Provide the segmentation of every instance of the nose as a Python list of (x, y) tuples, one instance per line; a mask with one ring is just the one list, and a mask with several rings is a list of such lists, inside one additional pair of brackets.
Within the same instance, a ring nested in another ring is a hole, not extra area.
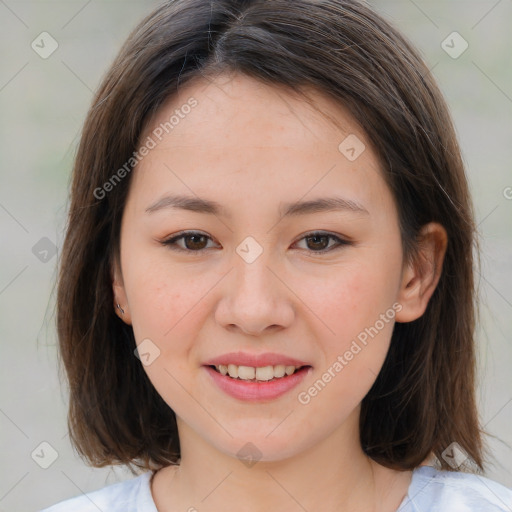
[(233, 332), (237, 330), (249, 335), (258, 336), (267, 331), (276, 331), (290, 326), (294, 320), (295, 310), (293, 303), (293, 294), (286, 285), (286, 277), (278, 270), (279, 266), (272, 263), (264, 251), (256, 260), (249, 263), (236, 253), (233, 258), (234, 267), (223, 283), (222, 295), (216, 309), (215, 316), (219, 325)]

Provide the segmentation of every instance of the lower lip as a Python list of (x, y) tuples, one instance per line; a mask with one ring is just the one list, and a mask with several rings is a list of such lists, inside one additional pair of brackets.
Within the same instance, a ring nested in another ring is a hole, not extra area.
[(304, 367), (294, 373), (294, 374), (270, 381), (253, 382), (236, 379), (223, 375), (212, 368), (208, 366), (204, 367), (219, 388), (232, 397), (245, 401), (253, 401), (255, 402), (276, 399), (292, 389), (302, 382), (312, 369), (311, 366)]

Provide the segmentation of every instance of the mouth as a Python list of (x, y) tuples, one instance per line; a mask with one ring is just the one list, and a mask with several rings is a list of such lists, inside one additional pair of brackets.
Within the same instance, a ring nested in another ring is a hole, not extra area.
[(243, 402), (262, 403), (277, 399), (286, 394), (299, 385), (312, 371), (312, 365), (295, 366), (282, 364), (253, 367), (249, 366), (230, 364), (210, 364), (203, 366), (217, 388), (233, 398)]
[(297, 366), (289, 365), (271, 365), (260, 367), (255, 367), (231, 364), (227, 365), (208, 365), (208, 367), (221, 375), (234, 380), (250, 382), (271, 382), (281, 380), (301, 372), (307, 371), (312, 366), (308, 365)]
[(246, 402), (267, 402), (278, 398), (288, 393), (306, 379), (314, 369), (306, 360), (302, 360), (283, 354), (268, 352), (258, 354), (241, 351), (220, 355), (203, 363), (203, 367), (218, 389), (236, 399)]

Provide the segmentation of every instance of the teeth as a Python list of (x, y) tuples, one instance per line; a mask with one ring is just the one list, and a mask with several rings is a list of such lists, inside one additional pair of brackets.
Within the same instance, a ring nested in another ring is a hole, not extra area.
[(255, 376), (256, 380), (262, 381), (266, 381), (270, 380), (275, 377), (274, 376), (274, 371), (273, 366), (268, 366), (264, 367), (260, 367), (256, 368), (255, 372)]
[[(256, 371), (255, 368), (251, 367), (243, 366), (239, 366), (238, 369), (238, 378), (239, 378), (243, 380), (250, 380), (255, 378)], [(233, 376), (230, 371), (230, 376), (233, 377)]]
[(280, 365), (273, 366), (259, 367), (238, 366), (233, 364), (227, 365), (219, 365), (215, 367), (223, 376), (228, 375), (232, 378), (238, 378), (242, 380), (249, 380), (268, 381), (274, 378), (280, 378), (291, 375), (300, 367)]
[(229, 376), (233, 378), (237, 378), (238, 376), (238, 366), (231, 364), (228, 365), (228, 370)]
[(283, 365), (276, 365), (278, 366), (274, 366), (274, 375), (277, 379), (278, 378), (284, 377), (284, 376), (286, 372), (286, 367)]

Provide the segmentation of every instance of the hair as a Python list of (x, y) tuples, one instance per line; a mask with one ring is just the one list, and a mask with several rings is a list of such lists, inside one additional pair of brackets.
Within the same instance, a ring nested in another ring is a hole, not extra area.
[(360, 441), (364, 452), (379, 464), (398, 470), (414, 469), (433, 453), (443, 469), (454, 470), (441, 455), (452, 442), (458, 442), (474, 463), (471, 471), (482, 472), (484, 447), (475, 398), (475, 322), (477, 308), (473, 269), (477, 243), (474, 215), (462, 158), (448, 107), (431, 74), (416, 49), (393, 26), (363, 2), (352, 0), (173, 0), (162, 4), (132, 31), (100, 85), (85, 120), (73, 170), (68, 217), (58, 276), (57, 327), (61, 358), (66, 371), (70, 390), (68, 425), (73, 446), (86, 461), (97, 467), (118, 464), (149, 470), (176, 463), (181, 456), (175, 413), (158, 394), (134, 353), (136, 345), (132, 328), (117, 317), (113, 309), (112, 264), (119, 259), (120, 225), (132, 173), (128, 173), (99, 201), (94, 193), (112, 178), (113, 173), (132, 158), (149, 119), (182, 86), (191, 80), (224, 72), (238, 72), (264, 83), (304, 94), (306, 89), (317, 91), (346, 107), (365, 132), (381, 164), (382, 172), (396, 202), (405, 259), (416, 257), (421, 226), (431, 221), (441, 223), (447, 231), (448, 243), (440, 279), (424, 314), (415, 321), (395, 324), (387, 357), (376, 380), (361, 404)]

